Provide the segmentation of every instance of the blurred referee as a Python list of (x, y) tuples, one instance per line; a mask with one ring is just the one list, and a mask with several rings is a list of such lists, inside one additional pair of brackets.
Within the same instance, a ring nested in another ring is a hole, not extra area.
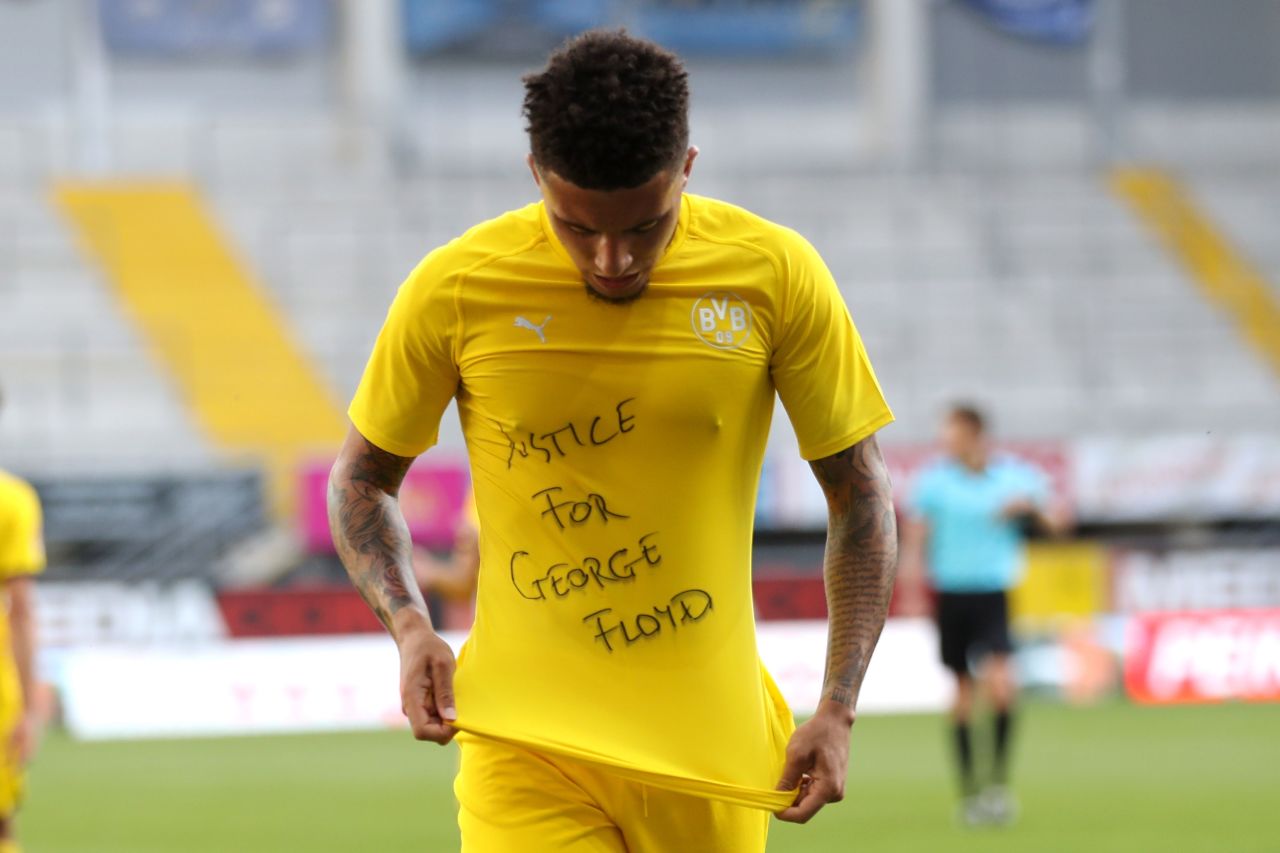
[[(1009, 628), (1007, 591), (1019, 581), (1023, 565), (1025, 537), (1033, 530), (1057, 536), (1070, 524), (1064, 514), (1047, 509), (1050, 493), (1047, 476), (1040, 469), (1009, 455), (991, 453), (984, 416), (976, 407), (960, 404), (949, 409), (940, 432), (944, 455), (921, 470), (911, 495), (899, 581), (904, 612), (926, 612), (925, 568), (938, 595), (937, 612), (942, 662), (956, 676), (956, 691), (951, 713), (955, 754), (959, 765), (962, 795), (961, 820), (968, 825), (1005, 824), (1013, 820), (1016, 804), (1006, 785), (1009, 745), (1017, 691), (1010, 656), (1013, 649)], [(992, 738), (993, 755), (985, 785), (978, 782), (970, 726), (975, 696), (975, 675), (994, 711)]]

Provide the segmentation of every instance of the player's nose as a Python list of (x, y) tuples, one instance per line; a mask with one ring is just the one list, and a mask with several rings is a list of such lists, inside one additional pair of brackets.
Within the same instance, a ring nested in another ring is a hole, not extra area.
[(624, 275), (632, 263), (632, 258), (625, 241), (603, 235), (599, 241), (596, 248), (595, 264), (600, 275), (607, 277), (616, 277)]

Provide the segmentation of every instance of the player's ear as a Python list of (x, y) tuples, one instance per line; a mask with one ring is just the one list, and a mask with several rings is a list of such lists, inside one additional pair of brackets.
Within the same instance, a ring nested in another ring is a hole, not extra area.
[(532, 174), (536, 185), (540, 188), (541, 186), (541, 177), (538, 170), (536, 162), (532, 153), (526, 155), (526, 162)]
[(688, 182), (694, 162), (699, 153), (699, 149), (695, 146), (691, 145), (688, 150), (683, 168), (682, 188), (687, 187)]

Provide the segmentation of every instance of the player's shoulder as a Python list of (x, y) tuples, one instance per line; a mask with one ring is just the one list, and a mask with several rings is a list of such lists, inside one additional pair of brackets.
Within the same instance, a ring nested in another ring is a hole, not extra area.
[(27, 481), (0, 468), (0, 510), (10, 513), (17, 512), (28, 512), (39, 509), (39, 499), (35, 488)]
[(1048, 482), (1048, 476), (1040, 466), (1021, 456), (1010, 452), (1002, 452), (993, 461), (999, 479), (1009, 489), (1034, 492), (1044, 488)]
[(540, 203), (532, 203), (477, 224), (445, 244), (434, 249), (420, 261), (407, 282), (417, 289), (429, 289), (451, 284), (485, 265), (527, 252), (546, 240), (540, 221)]
[(769, 255), (783, 263), (789, 256), (815, 253), (811, 244), (795, 230), (732, 203), (704, 196), (687, 194), (690, 205), (690, 236), (707, 242), (738, 245), (744, 249)]
[(943, 454), (936, 454), (929, 457), (922, 462), (913, 479), (917, 487), (931, 486), (953, 475), (954, 471), (954, 462)]
[(1018, 477), (1035, 476), (1040, 473), (1039, 467), (1025, 458), (1011, 451), (999, 451), (994, 453), (991, 464), (999, 471), (1007, 476)]
[(807, 244), (806, 239), (793, 229), (732, 203), (715, 198), (686, 193), (690, 206), (690, 233), (697, 237), (713, 241), (748, 241), (764, 249), (781, 250), (796, 244)]

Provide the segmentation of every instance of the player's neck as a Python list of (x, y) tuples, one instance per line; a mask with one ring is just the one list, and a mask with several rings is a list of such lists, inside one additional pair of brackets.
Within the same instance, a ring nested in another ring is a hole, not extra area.
[(988, 461), (988, 454), (985, 448), (976, 448), (959, 455), (957, 459), (964, 467), (975, 473), (981, 473), (986, 469)]

